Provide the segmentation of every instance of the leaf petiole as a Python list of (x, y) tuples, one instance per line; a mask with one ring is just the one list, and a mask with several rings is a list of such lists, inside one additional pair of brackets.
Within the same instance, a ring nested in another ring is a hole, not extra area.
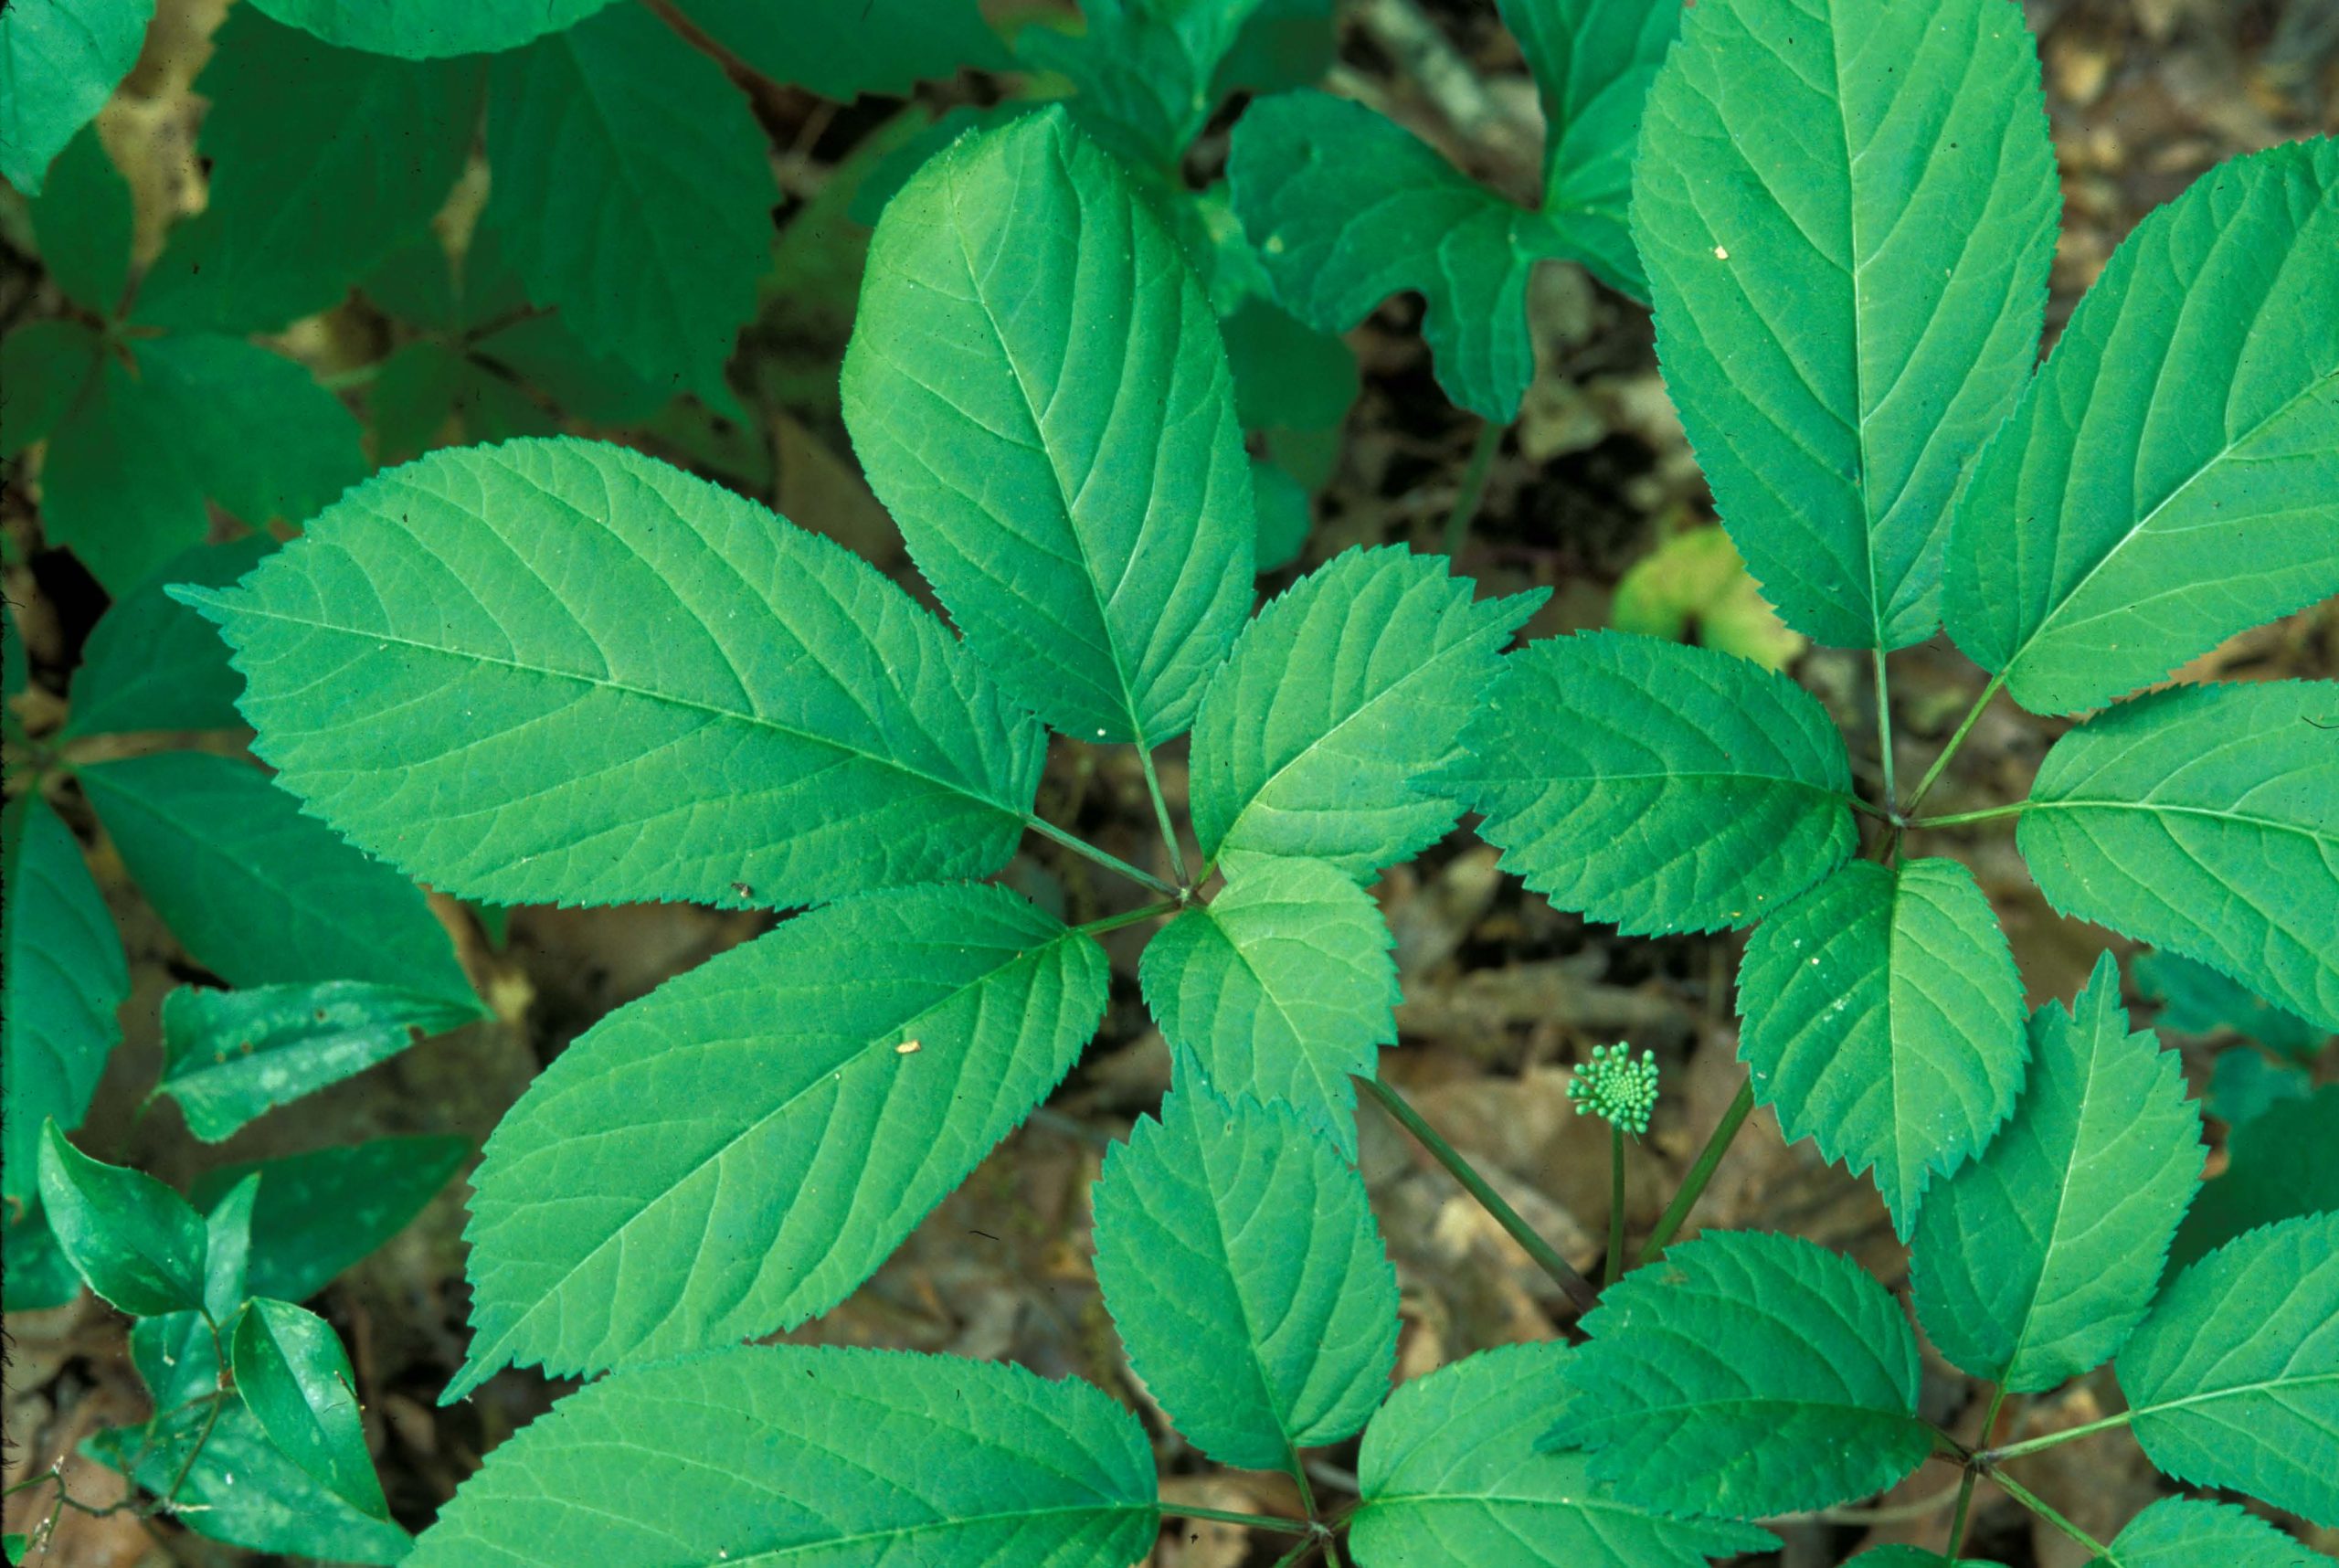
[(2108, 1549), (2035, 1495), (2007, 1477), (1994, 1470), (1991, 1478), (2016, 1501), (2090, 1552), (2097, 1559), (2105, 1558)]
[(2002, 673), (1994, 677), (1975, 700), (1943, 748), (1921, 779), (1901, 811), (1911, 814), (1930, 791), (1963, 743), (1983, 712), (2006, 682), (2006, 674)]
[(1444, 530), (1443, 552), (1450, 557), (1457, 556), (1468, 535), (1468, 531), (1482, 501), (1490, 469), (1508, 426), (1488, 419), (1483, 422), (1469, 457)]
[(1754, 1107), (1752, 1082), (1751, 1075), (1723, 1115), (1644, 1246), (1638, 1261), (1643, 1265), (1655, 1260), (1676, 1235), (1711, 1178), (1739, 1130)]
[(1938, 828), (1974, 823), (2017, 814), (2028, 809), (2031, 803), (2026, 800), (1973, 811), (1934, 817), (1911, 819), (1907, 825), (1913, 828)]
[(1175, 898), (1158, 901), (1117, 915), (1107, 916), (1075, 927), (1074, 930), (1083, 935), (1094, 937), (1176, 911), (1181, 905)]
[(1191, 885), (1178, 834), (1166, 804), (1152, 751), (1140, 744), (1138, 750), (1144, 775), (1160, 833), (1169, 854), (1173, 874), (1181, 885)]
[(1598, 1301), (1595, 1289), (1488, 1184), (1483, 1176), (1392, 1087), (1376, 1077), (1357, 1076), (1356, 1080), (1468, 1192), (1568, 1296), (1581, 1312), (1589, 1311)]
[(1178, 895), (1178, 888), (1095, 845), (1048, 822), (1032, 813), (1025, 813), (1024, 821), (1026, 828), (1057, 843), (1159, 894), (1175, 899)]
[(1229, 1511), (1164, 1499), (1160, 1507), (1164, 1515), (1233, 1524), (1267, 1531), (1307, 1537), (1311, 1542), (1319, 1536), (1318, 1527), (1310, 1521)]
[(2062, 1444), (2129, 1425), (2133, 1418), (2134, 1411), (2124, 1412), (2081, 1425), (2048, 1434), (2021, 1442), (1984, 1451), (1977, 1457), (1990, 1465), (2039, 1452)]
[(1603, 1264), (1603, 1287), (1614, 1285), (1621, 1277), (1624, 1268), (1624, 1250), (1625, 1218), (1625, 1136), (1622, 1128), (1611, 1123), (1612, 1202), (1608, 1253)]

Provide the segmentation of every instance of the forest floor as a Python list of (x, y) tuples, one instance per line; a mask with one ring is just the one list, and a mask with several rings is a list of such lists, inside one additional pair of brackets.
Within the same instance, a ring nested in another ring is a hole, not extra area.
[[(1667, 1092), (1630, 1171), (1630, 1224), (1645, 1231), (1741, 1082), (1731, 985), (1741, 936), (1625, 938), (1528, 895), (1465, 831), (1382, 882), (1405, 999), (1382, 1068), (1579, 1266), (1599, 1258), (1608, 1212), (1605, 1128), (1572, 1114), (1565, 1086), (1594, 1044), (1621, 1040), (1657, 1054)], [(131, 944), (130, 1028), (89, 1122), (92, 1148), (182, 1181), (206, 1165), (397, 1133), (458, 1133), (478, 1143), (539, 1069), (600, 1015), (768, 926), (769, 917), (672, 906), (515, 911), (501, 949), (450, 905), (446, 910), (499, 1020), (439, 1039), (206, 1150), (164, 1105), (136, 1114), (159, 1062), (154, 1008), (186, 964), (113, 864), (100, 865)], [(1144, 1406), (1100, 1304), (1089, 1261), (1086, 1192), (1106, 1150), (1167, 1087), (1170, 1058), (1137, 1000), (1138, 930), (1109, 936), (1117, 982), (1102, 1038), (1043, 1112), (1005, 1143), (854, 1298), (796, 1337), (1000, 1358), (1092, 1379)], [(2339, 125), (2339, 0), (2027, 0), (2042, 50), (2067, 212), (2048, 317), (2053, 331), (2134, 221), (2224, 157)], [(1608, 624), (1617, 582), (1663, 541), (1712, 518), (1710, 503), (1657, 375), (1646, 313), (1554, 265), (1539, 275), (1532, 302), (1543, 372), (1494, 465), (1458, 566), (1490, 590), (1553, 589), (1529, 636)], [(835, 107), (765, 90), (789, 192), (770, 304), (745, 348), (770, 387), (768, 501), (900, 567), (899, 543), (845, 457), (832, 387), (864, 241), (818, 195), (898, 105)], [(460, 1407), (435, 1405), (465, 1344), (460, 1181), (396, 1241), (331, 1287), (319, 1305), (349, 1343), (392, 1507), (419, 1526), (492, 1446), (545, 1409), (565, 1386), (509, 1372)], [(1571, 1316), (1555, 1288), (1449, 1178), (1369, 1103), (1360, 1109), (1362, 1162), (1402, 1285), (1402, 1376), (1486, 1346), (1562, 1333)], [(1353, 334), (1366, 380), (1306, 559), (1381, 541), (1436, 550), (1478, 430), (1432, 384), (1412, 301), (1395, 300)], [(1488, 5), (1429, 5), (1471, 69), (1422, 93), (1405, 5), (1350, 6), (1337, 79), (1498, 183), (1529, 175), (1538, 141), (1533, 97)], [(13, 1316), (5, 1418), (12, 1483), (101, 1429), (145, 1416), (120, 1317), (85, 1295), (76, 1307)], [(1789, 1230), (1847, 1251), (1895, 1285), (1906, 1265), (1871, 1187), (1827, 1166), (1760, 1111), (1732, 1148), (1692, 1223)], [(1998, 823), (1941, 840), (1971, 861), (2006, 925), (2033, 1002), (2074, 993), (2109, 935), (2049, 912)], [(1044, 786), (1043, 812), (1139, 861), (1159, 853), (1134, 758), (1064, 745)], [(1871, 1543), (1938, 1541), (1952, 1492), (1928, 1469), (1877, 1505), (1787, 1521), (1780, 1565), (1828, 1568)], [(2101, 1538), (2165, 1488), (2122, 1436), (2045, 1458), (2037, 1489)], [(2018, 799), (2054, 728), (1996, 704), (1932, 801), (1948, 812)], [(1980, 685), (1974, 672), (1939, 637), (1895, 663), (1903, 776), (1927, 764)], [(262, 1561), (127, 1515), (66, 1518), (51, 1561), (89, 1568)], [(2239, 637), (2185, 673), (2189, 678), (2339, 675), (2339, 605)], [(71, 570), (56, 567), (22, 584), (36, 670), (66, 670), (101, 601)], [(1288, 1480), (1216, 1469), (1163, 1436), (1170, 1497), (1240, 1512), (1289, 1510)], [(1970, 1552), (2016, 1567), (2075, 1568), (2080, 1555), (1983, 1487)], [(1801, 652), (1795, 670), (1857, 737), (1874, 736), (1866, 664), (1837, 652)], [(1112, 893), (1040, 844), (1009, 873), (1085, 917)], [(1181, 1524), (1157, 1549), (1158, 1568), (1232, 1568), (1251, 1561), (1238, 1530)], [(364, 361), (372, 324), (354, 304), (291, 342), (326, 371)], [(2090, 1421), (2113, 1394), (2101, 1376), (2027, 1412), (2034, 1433)], [(1926, 1414), (1971, 1426), (1963, 1380), (1929, 1358)], [(1783, 638), (1745, 605), (1712, 605), (1714, 626), (1740, 636)], [(101, 1504), (121, 1495), (111, 1473), (69, 1460), (75, 1493)], [(1328, 1487), (1351, 1482), (1352, 1446), (1319, 1457)], [(2206, 1083), (2211, 1042), (2185, 1043), (2196, 1093)], [(982, 91), (964, 81), (935, 104)]]

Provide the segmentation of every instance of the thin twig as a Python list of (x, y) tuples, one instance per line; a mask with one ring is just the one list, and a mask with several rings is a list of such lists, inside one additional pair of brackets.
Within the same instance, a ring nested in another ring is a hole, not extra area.
[(1057, 843), (1160, 895), (1175, 900), (1179, 895), (1179, 890), (1162, 880), (1032, 814), (1027, 813), (1024, 821), (1027, 828)]

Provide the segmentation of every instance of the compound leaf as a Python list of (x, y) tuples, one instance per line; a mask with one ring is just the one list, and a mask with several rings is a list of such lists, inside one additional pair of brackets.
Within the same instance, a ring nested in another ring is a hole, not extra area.
[(1816, 700), (1782, 676), (1735, 656), (1643, 636), (1601, 632), (1540, 641), (1515, 654), (1461, 736), (1464, 755), (1442, 778), (1484, 817), (1480, 835), (1504, 852), (1501, 864), (1557, 904), (1636, 934), (1714, 929), (1762, 921), (1826, 875), (1857, 849), (1849, 763), (1839, 732)]
[(1915, 1546), (1894, 1544), (1871, 1549), (1850, 1560), (1847, 1568), (2000, 1568), (1997, 1564), (1978, 1560), (1962, 1559), (1954, 1560)]
[(863, 894), (793, 919), (605, 1017), (535, 1081), (492, 1137), (474, 1179), (470, 1261), (475, 1336), (469, 1362), (445, 1398), (459, 1398), (509, 1360), (566, 1375), (793, 1327), (847, 1296), (1063, 1077), (1100, 1022), (1107, 988), (1105, 955), (1094, 943), (1001, 887), (953, 883)]
[(1535, 1440), (1549, 1425), (1570, 1351), (1558, 1341), (1488, 1350), (1402, 1384), (1368, 1426), (1358, 1465), (1362, 1504), (1352, 1517), (1351, 1547), (1361, 1568), (1404, 1568), (1422, 1563), (1470, 1563), (1481, 1568), (1569, 1568), (1593, 1562), (1617, 1568), (1699, 1568), (1709, 1559), (1772, 1549), (1776, 1541), (1761, 1529), (1721, 1520), (1676, 1519), (1624, 1501), (1591, 1477), (1592, 1460), (1582, 1452), (1538, 1453)]
[(338, 1563), (392, 1564), (407, 1559), (414, 1541), (393, 1521), (360, 1510), (324, 1488), (279, 1448), (242, 1402), (231, 1399), (219, 1406), (217, 1419), (205, 1434), (207, 1404), (180, 1412), (148, 1427), (105, 1429), (89, 1441), (81, 1451), (158, 1496), (175, 1486), (180, 1520), (197, 1534), (257, 1551)]
[(1195, 720), (1191, 756), (1191, 806), (1196, 834), (1205, 857), (1233, 863), (1256, 856), (1301, 856), (1330, 863), (1360, 880), (1409, 857), (1452, 829), (1461, 807), (1436, 785), (1413, 786), (1452, 757), (1462, 725), (1502, 664), (1498, 654), (1543, 597), (1536, 593), (1474, 602), (1471, 580), (1449, 576), (1446, 560), (1389, 546), (1350, 549), (1295, 584), (1244, 629), (1228, 661), (1210, 681)]
[(52, 161), (95, 115), (136, 61), (154, 10), (153, 0), (12, 0), (0, 13), (0, 176), (28, 196), (40, 195)]
[(1649, 97), (1636, 173), (1634, 232), (1650, 276), (1664, 372), (1730, 536), (1787, 623), (1823, 643), (1893, 649), (1921, 641), (1936, 625), (1948, 503), (1978, 446), (2013, 407), (2037, 351), (2060, 196), (2033, 47), (2018, 7), (2007, 0), (1947, 0), (1917, 7), (1884, 0), (1746, 0), (1694, 8)]
[(1788, 1139), (1813, 1138), (1822, 1155), (1857, 1175), (1870, 1170), (1901, 1237), (1908, 1239), (1927, 1182), (1980, 1151), (2014, 1108), (2027, 1055), (2020, 982), (2004, 931), (1969, 869), (1947, 859), (1920, 859), (1889, 869), (1867, 860), (1847, 864), (1758, 929), (1747, 944), (1740, 972), (1741, 1059), (1749, 1065), (1757, 1102), (1774, 1107)]
[(2105, 1555), (2094, 1560), (2093, 1568), (2198, 1568), (2199, 1563), (2215, 1563), (2225, 1568), (2302, 1568), (2329, 1560), (2306, 1549), (2297, 1539), (2238, 1506), (2193, 1498), (2163, 1498), (2136, 1515), (2114, 1539)]
[(120, 937), (73, 834), (36, 790), (9, 800), (0, 818), (0, 864), (5, 864), (5, 903), (0, 903), (0, 1067), (5, 1069), (0, 1184), (12, 1210), (36, 1198), (39, 1130), (47, 1118), (69, 1131), (80, 1125), (111, 1049), (122, 1033), (117, 1012), (130, 993), (130, 980)]
[(985, 19), (977, 0), (860, 0), (860, 4), (776, 6), (764, 0), (677, 0), (677, 9), (763, 76), (801, 86), (823, 97), (847, 101), (862, 94), (910, 95), (919, 81), (947, 79), (964, 69), (998, 69), (1007, 65), (1007, 53)]
[(462, 170), (477, 130), (485, 81), (483, 63), (475, 59), (418, 61), (332, 47), (309, 32), (270, 20), (262, 5), (231, 9), (196, 87), (214, 105), (203, 121), (198, 147), (211, 168), (205, 211), (172, 229), (165, 249), (141, 285), (134, 314), (143, 323), (235, 333), (272, 328), (338, 303), (348, 287), (437, 213)]
[(825, 1568), (914, 1559), (920, 1568), (1122, 1568), (1148, 1554), (1159, 1525), (1153, 1455), (1137, 1418), (1090, 1384), (1047, 1381), (1019, 1366), (889, 1351), (785, 1345), (730, 1349), (657, 1366), (619, 1372), (574, 1394), (493, 1451), (423, 1536), (406, 1568), (466, 1568), (488, 1560), (522, 1568), (563, 1568), (584, 1561), (613, 1568), (767, 1562)]
[(201, 542), (208, 524), (202, 484), (188, 470), (169, 408), (112, 355), (98, 358), (68, 409), (50, 432), (41, 471), (41, 525), (48, 543), (70, 548), (110, 594), (126, 595), (174, 557)]
[(1974, 1162), (1960, 1169), (1928, 1197), (1918, 1218), (1911, 1249), (1914, 1305), (1934, 1344), (1962, 1370), (2018, 1393), (2052, 1388), (2108, 1361), (2151, 1305), (2171, 1240), (2198, 1187), (2203, 1157), (2198, 1110), (2186, 1097), (2180, 1060), (2147, 1030), (2130, 1033), (2115, 960), (2106, 952), (2069, 1009), (2052, 1001), (2031, 1015), (2028, 1082), (2013, 1117)]
[(267, 1111), (363, 1071), (421, 1041), (476, 1021), (485, 1012), (475, 1001), (456, 1001), (376, 983), (336, 980), (303, 985), (268, 985), (237, 991), (180, 986), (164, 996), (162, 1006), (164, 1068), (158, 1089), (177, 1100), (191, 1131), (204, 1141), (220, 1141)]
[(239, 729), (244, 723), (236, 705), (244, 687), (216, 630), (200, 614), (171, 599), (166, 586), (178, 582), (221, 588), (246, 575), (276, 545), (271, 536), (257, 534), (219, 546), (199, 545), (175, 557), (145, 582), (111, 606), (87, 637), (70, 688), (71, 708), (62, 733), (68, 736), (143, 730)]
[(1134, 1369), (1184, 1436), (1219, 1462), (1260, 1469), (1289, 1469), (1299, 1447), (1332, 1444), (1360, 1429), (1388, 1391), (1398, 1327), (1398, 1289), (1360, 1177), (1335, 1146), (1285, 1107), (1222, 1097), (1191, 1069), (1161, 1104), (1158, 1120), (1140, 1120), (1127, 1142), (1112, 1150), (1094, 1193), (1096, 1276)]
[(2180, 687), (2121, 705), (2061, 737), (2041, 763), (2016, 841), (2040, 889), (2056, 909), (2209, 965), (2273, 1002), (2329, 1029), (2339, 1029), (2339, 747), (2327, 726), (2339, 726), (2339, 683), (2294, 681)]
[(332, 1146), (271, 1161), (231, 1164), (206, 1171), (195, 1181), (190, 1197), (208, 1208), (249, 1175), (262, 1177), (251, 1221), (247, 1288), (253, 1294), (300, 1302), (316, 1295), (335, 1277), (393, 1237), (440, 1191), (471, 1150), (462, 1138), (388, 1138), (357, 1145)]
[(2339, 142), (2311, 139), (2225, 163), (2134, 228), (2089, 291), (2006, 426), (1983, 453), (1954, 512), (1944, 612), (1958, 646), (2003, 678), (2016, 700), (2036, 712), (2063, 714), (2098, 706), (2163, 676), (2235, 633), (2339, 591), (2339, 554), (2330, 544), (2339, 508), (2339, 314), (2327, 307), (2339, 290)]
[(1633, 162), (1650, 85), (1682, 25), (1682, 6), (1661, 0), (1498, 0), (1505, 26), (1517, 37), (1538, 88), (1546, 130), (1542, 216), (1565, 237), (1567, 250), (1612, 287), (1643, 300), (1649, 289), (1628, 225)]
[(349, 48), (418, 59), (510, 50), (545, 35), (564, 30), (610, 4), (612, 0), (254, 0), (259, 8), (280, 21), (305, 29), (327, 42)]
[(2291, 1217), (2339, 1210), (2339, 1086), (2332, 1084), (2293, 1098), (2279, 1100), (2230, 1130), (2226, 1145), (2227, 1163), (2221, 1174), (2205, 1184), (2184, 1221), (2169, 1254), (2170, 1267), (2182, 1268), (2248, 1231)]
[[(1008, 707), (948, 632), (867, 563), (735, 494), (626, 450), (570, 440), (438, 452), (358, 488), (233, 591), (181, 594), (221, 624), (249, 683), (243, 705), (281, 780), (329, 822), (430, 883), (462, 896), (510, 903), (660, 898), (788, 906), (884, 883), (988, 874), (1010, 857), (1035, 789), (1044, 737)], [(378, 766), (385, 736), (395, 736), (400, 767)]]
[(244, 1402), (274, 1445), (325, 1489), (361, 1511), (387, 1520), (387, 1507), (366, 1446), (356, 1394), (355, 1373), (333, 1329), (317, 1316), (288, 1302), (260, 1298), (250, 1301), (235, 1326), (232, 1351), (235, 1384)]
[(2339, 1522), (2339, 1212), (2292, 1218), (2247, 1234), (2180, 1273), (2129, 1341), (2115, 1367), (2138, 1440), (2155, 1467), (2181, 1481), (2242, 1491), (2327, 1526)]
[(873, 488), (898, 522), (920, 568), (1001, 686), (1068, 735), (1152, 746), (1190, 724), (1204, 682), (1226, 654), (1251, 604), (1255, 512), (1225, 356), (1210, 308), (1179, 243), (1118, 165), (1053, 108), (962, 140), (927, 164), (887, 205), (873, 241), (862, 303), (841, 376), (846, 420)]
[(111, 319), (122, 301), (130, 274), (135, 207), (128, 183), (112, 163), (92, 122), (74, 138), (53, 165), (44, 188), (26, 204), (42, 260), (54, 281), (68, 297), (101, 318)]
[(1395, 291), (1417, 290), (1425, 302), (1422, 326), (1439, 385), (1455, 403), (1499, 424), (1511, 420), (1535, 369), (1525, 314), (1527, 284), (1536, 260), (1566, 253), (1551, 222), (1463, 176), (1436, 151), (1361, 104), (1310, 90), (1258, 100), (1247, 110), (1233, 132), (1228, 172), (1234, 207), (1284, 308), (1320, 333), (1344, 333)]
[(1332, 866), (1307, 859), (1265, 859), (1233, 877), (1210, 904), (1185, 911), (1151, 938), (1140, 960), (1140, 983), (1148, 1008), (1172, 1046), (1192, 1053), (1212, 1079), (1230, 1093), (1289, 1105), (1347, 1153), (1355, 1150), (1352, 1075), (1373, 1075), (1380, 1046), (1395, 1042), (1393, 1009), (1399, 998), (1390, 931), (1371, 895)]
[(206, 1229), (203, 1219), (177, 1192), (143, 1172), (95, 1160), (72, 1146), (52, 1118), (38, 1134), (37, 1171), (40, 1202), (58, 1244), (93, 1292), (125, 1313), (143, 1318), (198, 1309), (206, 1304)]
[(494, 181), (487, 215), (534, 304), (559, 308), (572, 331), (659, 387), (693, 391), (720, 411), (736, 408), (723, 377), (739, 327), (750, 318), (773, 238), (769, 213), (778, 196), (766, 142), (747, 102), (718, 67), (644, 7), (618, 5), (492, 62), (487, 141)]
[(83, 766), (77, 775), (124, 863), (153, 907), (195, 959), (235, 986), (259, 986), (346, 979), (411, 990), (476, 1009), (475, 997), (445, 929), (412, 883), (336, 837), (255, 768), (228, 757), (192, 752), (163, 752)]
[(1658, 1510), (1746, 1517), (1818, 1508), (1885, 1489), (1915, 1468), (1932, 1448), (1931, 1432), (1915, 1415), (1920, 1361), (1915, 1335), (1894, 1298), (1848, 1259), (1795, 1237), (1755, 1233), (1709, 1233), (1629, 1273), (1582, 1322), (1591, 1338), (1561, 1364), (1569, 1399), (1543, 1446), (1591, 1450), (1590, 1474), (1625, 1501)]

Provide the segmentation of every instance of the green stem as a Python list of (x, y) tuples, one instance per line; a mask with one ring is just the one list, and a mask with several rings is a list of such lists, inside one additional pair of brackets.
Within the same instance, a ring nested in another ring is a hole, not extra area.
[(1498, 452), (1508, 426), (1489, 420), (1483, 422), (1463, 474), (1458, 490), (1444, 530), (1444, 552), (1450, 557), (1458, 555), (1480, 504), (1494, 458)]
[(1888, 810), (1871, 804), (1851, 794), (1841, 797), (1853, 811), (1889, 824), (1895, 822), (1892, 814)]
[(1940, 816), (1911, 819), (1907, 825), (1912, 828), (1932, 829), (1974, 823), (2017, 814), (2028, 809), (2031, 802), (2026, 800), (1978, 810)]
[(1346, 1568), (1336, 1542), (1330, 1535), (1327, 1534), (1322, 1539), (1325, 1554), (1330, 1568)]
[(1568, 1296), (1581, 1312), (1590, 1310), (1598, 1298), (1591, 1285), (1501, 1197), (1453, 1146), (1421, 1117), (1417, 1110), (1390, 1086), (1375, 1077), (1359, 1075), (1356, 1080), (1468, 1192)]
[(1873, 655), (1876, 712), (1875, 723), (1882, 772), (1882, 793), (1887, 803), (1897, 800), (1893, 732), (1891, 721), (1886, 652), (1879, 646)]
[(1073, 927), (1079, 934), (1094, 937), (1173, 912), (1181, 906), (1180, 901), (1173, 898), (1155, 902), (1118, 915), (1108, 916)]
[(1639, 1260), (1643, 1265), (1655, 1260), (1676, 1235), (1712, 1177), (1739, 1130), (1753, 1109), (1754, 1098), (1751, 1075), (1723, 1115), (1642, 1249)]
[(2006, 675), (2002, 673), (1993, 678), (1979, 695), (1929, 769), (1921, 778), (1902, 810), (1906, 813), (1912, 813), (1932, 788), (1962, 745), (1991, 700), (2005, 683)]
[(1159, 830), (1169, 854), (1173, 874), (1180, 885), (1190, 885), (1182, 851), (1164, 798), (1151, 749), (1140, 746), (1138, 749), (1144, 774)]
[(1295, 1568), (1315, 1551), (1327, 1537), (1313, 1536), (1298, 1543), (1289, 1552), (1276, 1561), (1273, 1568)]
[(2039, 1437), (1985, 1451), (1979, 1457), (1993, 1465), (2009, 1459), (2022, 1457), (2100, 1433), (2125, 1426), (2133, 1419), (2134, 1411), (2127, 1411), (2095, 1422), (2043, 1436)]
[(1625, 1138), (1622, 1128), (1612, 1124), (1612, 1210), (1610, 1221), (1608, 1251), (1603, 1266), (1603, 1287), (1614, 1285), (1621, 1277), (1624, 1268), (1625, 1200)]
[[(1961, 1479), (1948, 1536), (1947, 1555), (1953, 1563), (1960, 1555), (1967, 1529), (1971, 1501), (1980, 1472), (1978, 1465), (1968, 1465)], [(1979, 1442), (1987, 1446), (2006, 1395), (2004, 1385), (1995, 1385), (1981, 1431)]]
[(1991, 1478), (2016, 1501), (2090, 1552), (2097, 1559), (2107, 1554), (2107, 1547), (2085, 1532), (2035, 1495), (2009, 1478), (1994, 1470)]
[(1266, 1516), (1239, 1513), (1166, 1500), (1160, 1505), (1165, 1515), (1233, 1524), (1267, 1531), (1312, 1537), (1317, 1535), (1317, 1526), (1311, 1522)]
[(1175, 899), (1178, 895), (1178, 888), (1031, 813), (1024, 817), (1025, 827), (1159, 894)]

